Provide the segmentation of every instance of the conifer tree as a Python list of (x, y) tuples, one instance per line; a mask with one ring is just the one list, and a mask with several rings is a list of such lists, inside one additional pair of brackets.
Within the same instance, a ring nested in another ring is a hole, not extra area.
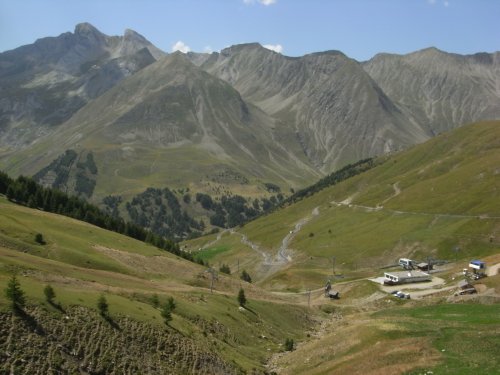
[(24, 292), (21, 288), (20, 284), (15, 275), (9, 280), (6, 290), (5, 288), (5, 294), (7, 298), (11, 301), (11, 305), (14, 310), (21, 310), (25, 305), (25, 301)]
[(104, 295), (101, 295), (98, 300), (97, 306), (100, 314), (102, 315), (100, 316), (106, 317), (108, 314), (108, 310), (109, 306), (106, 299)]
[(244, 307), (247, 301), (246, 297), (245, 296), (244, 290), (241, 287), (240, 289), (237, 298), (238, 302), (241, 307)]
[(49, 303), (53, 303), (53, 299), (55, 298), (55, 292), (51, 285), (49, 283), (44, 289), (44, 294), (46, 298), (46, 299)]

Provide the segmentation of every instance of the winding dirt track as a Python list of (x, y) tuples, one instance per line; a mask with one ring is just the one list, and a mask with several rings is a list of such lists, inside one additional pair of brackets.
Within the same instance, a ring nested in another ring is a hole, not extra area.
[(266, 275), (269, 275), (279, 270), (288, 263), (292, 261), (291, 252), (289, 246), (293, 239), (302, 228), (306, 224), (315, 217), (319, 215), (319, 207), (315, 207), (311, 213), (311, 214), (301, 219), (294, 225), (294, 229), (289, 232), (283, 239), (277, 253), (273, 256), (271, 251), (267, 249), (263, 249), (260, 245), (250, 241), (246, 235), (238, 232), (233, 229), (225, 230), (218, 234), (217, 238), (202, 247), (202, 249), (206, 249), (214, 245), (221, 240), (223, 234), (228, 232), (232, 235), (239, 235), (241, 238), (241, 243), (255, 251), (262, 257), (262, 261), (261, 265), (265, 270)]

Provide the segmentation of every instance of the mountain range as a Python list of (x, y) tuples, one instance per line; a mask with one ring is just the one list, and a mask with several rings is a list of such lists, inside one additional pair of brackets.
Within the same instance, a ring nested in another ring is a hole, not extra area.
[(212, 54), (180, 53), (165, 54), (136, 32), (126, 29), (124, 36), (107, 36), (88, 23), (76, 25), (75, 32), (38, 40), (33, 44), (0, 54), (0, 168), (12, 174), (37, 175), (42, 182), (55, 180), (40, 173), (68, 151), (75, 152), (79, 161), (92, 153), (98, 173), (92, 175), (94, 200), (113, 193), (131, 197), (149, 187), (189, 187), (197, 191), (213, 192), (221, 186), (247, 195), (264, 194), (264, 183), (274, 183), (286, 190), (305, 186), (337, 168), (366, 157), (398, 151), (469, 122), (500, 117), (500, 53), (464, 56), (447, 53), (431, 48), (406, 55), (379, 54), (367, 62), (358, 62), (337, 51), (320, 52), (298, 57), (288, 57), (269, 50), (256, 43), (237, 45)]

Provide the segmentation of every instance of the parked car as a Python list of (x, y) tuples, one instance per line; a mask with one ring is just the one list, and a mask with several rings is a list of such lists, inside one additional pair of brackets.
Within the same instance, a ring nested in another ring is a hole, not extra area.
[(467, 289), (461, 290), (455, 293), (455, 296), (460, 295), (473, 294), (477, 293), (477, 290), (474, 288), (469, 288)]
[(405, 293), (401, 291), (394, 291), (390, 293), (395, 297), (402, 299), (410, 299), (410, 295), (409, 293)]

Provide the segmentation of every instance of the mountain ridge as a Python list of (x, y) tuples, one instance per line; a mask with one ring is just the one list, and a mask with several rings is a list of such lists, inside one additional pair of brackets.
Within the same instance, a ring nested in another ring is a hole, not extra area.
[[(303, 187), (336, 169), (364, 158), (398, 151), (476, 119), (500, 117), (499, 101), (500, 95), (500, 53), (466, 56), (454, 55), (432, 48), (401, 56), (382, 54), (361, 63), (336, 50), (313, 53), (298, 57), (288, 57), (265, 48), (258, 43), (236, 45), (211, 54), (161, 54), (140, 34), (128, 29), (123, 36), (107, 36), (88, 23), (76, 25), (74, 32), (39, 40), (33, 44), (0, 54), (0, 166), (12, 174), (35, 174), (68, 150), (90, 148), (103, 175), (97, 177), (97, 195), (124, 193), (118, 186), (128, 186), (127, 191), (137, 193), (149, 187), (191, 187), (207, 191), (218, 187), (208, 187), (210, 168), (240, 175), (250, 182), (249, 186), (237, 185), (249, 195), (262, 193), (262, 184), (268, 182), (280, 185), (283, 191)], [(14, 62), (17, 55), (20, 59), (16, 71)], [(29, 56), (47, 56), (37, 60)], [(56, 139), (56, 148), (50, 145)]]

